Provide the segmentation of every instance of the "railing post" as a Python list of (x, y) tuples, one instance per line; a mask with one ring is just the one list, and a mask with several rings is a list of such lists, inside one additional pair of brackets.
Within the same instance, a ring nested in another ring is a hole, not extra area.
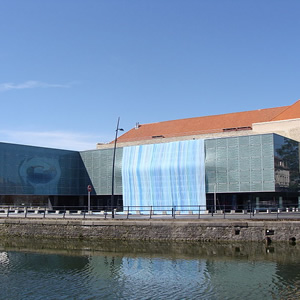
[(130, 209), (129, 211), (129, 205), (127, 208), (127, 220), (129, 217), (129, 213)]
[(201, 206), (199, 205), (198, 218), (199, 220), (200, 218), (201, 210)]
[[(252, 216), (252, 209), (250, 205), (248, 206), (249, 210), (250, 220)], [(248, 213), (248, 208), (247, 210), (247, 215)]]
[(151, 219), (152, 210), (152, 206), (150, 206), (150, 217), (149, 218)]
[(224, 205), (223, 213), (224, 215), (224, 220), (225, 218), (225, 203)]
[(25, 208), (25, 219), (27, 216), (27, 205)]

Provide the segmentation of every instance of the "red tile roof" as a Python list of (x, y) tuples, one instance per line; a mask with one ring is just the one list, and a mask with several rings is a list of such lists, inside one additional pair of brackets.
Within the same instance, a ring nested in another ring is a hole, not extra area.
[(280, 120), (292, 118), (300, 118), (300, 100), (293, 105), (280, 107), (233, 113), (219, 115), (207, 116), (183, 119), (146, 124), (141, 124), (138, 129), (133, 128), (118, 138), (118, 142), (126, 142), (151, 139), (157, 137), (170, 137), (194, 135), (209, 133), (222, 132), (228, 130), (236, 130), (251, 129), (253, 123), (268, 122), (274, 120)]
[(282, 112), (273, 118), (272, 121), (284, 120), (300, 118), (300, 100), (299, 100), (293, 104), (294, 105), (289, 106)]

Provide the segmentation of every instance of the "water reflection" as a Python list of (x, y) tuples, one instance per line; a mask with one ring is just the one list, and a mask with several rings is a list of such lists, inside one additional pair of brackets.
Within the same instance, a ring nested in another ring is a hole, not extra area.
[(207, 243), (203, 244), (197, 243), (122, 242), (110, 241), (70, 241), (40, 240), (9, 239), (0, 241), (0, 286), (1, 290), (0, 299), (257, 299), (299, 299), (300, 281), (300, 246), (296, 244), (273, 244), (269, 246), (259, 243), (237, 243), (229, 244)]

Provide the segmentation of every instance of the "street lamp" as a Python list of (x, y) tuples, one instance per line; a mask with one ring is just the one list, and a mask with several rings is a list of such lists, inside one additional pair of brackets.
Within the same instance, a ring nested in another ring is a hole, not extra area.
[(217, 204), (216, 199), (216, 190), (217, 186), (215, 182), (214, 185), (214, 213), (216, 213), (216, 209), (217, 207), (216, 202)]
[(116, 148), (118, 133), (118, 131), (124, 131), (124, 129), (120, 128), (119, 129), (119, 125), (120, 117), (118, 117), (117, 125), (116, 130), (114, 144), (113, 158), (112, 169), (112, 187), (111, 202), (112, 214), (112, 218), (114, 218), (114, 211), (113, 207), (114, 201), (114, 182), (115, 166), (115, 162)]

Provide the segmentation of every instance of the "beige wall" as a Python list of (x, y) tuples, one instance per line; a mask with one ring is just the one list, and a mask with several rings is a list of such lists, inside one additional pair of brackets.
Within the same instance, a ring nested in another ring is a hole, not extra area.
[(252, 125), (253, 129), (253, 133), (259, 134), (266, 133), (276, 133), (278, 134), (289, 138), (300, 142), (300, 119), (293, 119), (291, 120), (286, 120), (269, 122), (261, 123), (256, 123)]
[[(185, 140), (200, 139), (204, 139), (222, 137), (243, 136), (248, 135), (252, 135), (254, 134), (252, 130), (245, 130), (243, 131), (238, 131), (222, 132), (207, 134), (196, 135), (184, 136), (177, 137), (163, 138), (152, 138), (154, 139), (136, 141), (123, 143), (119, 142), (117, 143), (117, 147), (122, 147), (139, 145), (152, 144), (163, 143), (179, 141)], [(115, 144), (111, 143), (113, 144), (97, 144), (97, 149), (102, 149), (113, 148)]]

